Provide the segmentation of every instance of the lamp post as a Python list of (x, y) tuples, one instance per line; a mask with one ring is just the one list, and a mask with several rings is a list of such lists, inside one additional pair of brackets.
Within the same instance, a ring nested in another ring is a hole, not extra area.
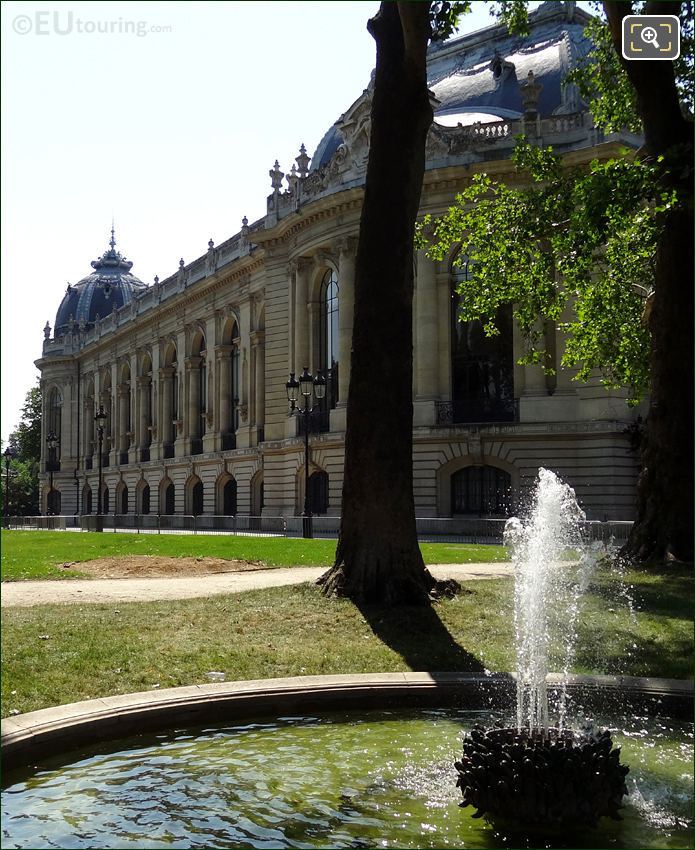
[(97, 412), (94, 416), (94, 420), (96, 423), (98, 442), (98, 484), (97, 507), (97, 519), (96, 530), (101, 531), (102, 499), (102, 489), (103, 461), (102, 454), (104, 426), (107, 416), (101, 403)]
[(309, 480), (310, 450), (309, 439), (311, 414), (314, 408), (312, 396), (319, 400), (325, 398), (326, 386), (326, 380), (320, 373), (313, 377), (305, 366), (298, 382), (294, 373), (290, 373), (290, 378), (286, 385), (287, 396), (290, 403), (290, 412), (294, 412), (297, 408), (297, 403), (301, 394), (303, 402), (298, 412), (303, 416), (304, 426), (305, 450), (305, 485), (303, 519), (303, 538), (313, 538), (312, 515), (309, 494)]
[(5, 471), (4, 502), (4, 512), (5, 526), (9, 528), (9, 492), (10, 470), (10, 462), (13, 456), (13, 454), (9, 447), (7, 447), (3, 454), (5, 465)]
[(53, 515), (53, 477), (55, 462), (55, 453), (59, 443), (57, 435), (52, 431), (46, 436), (46, 441), (49, 452), (48, 466), (49, 476), (49, 491), (47, 499), (47, 515)]

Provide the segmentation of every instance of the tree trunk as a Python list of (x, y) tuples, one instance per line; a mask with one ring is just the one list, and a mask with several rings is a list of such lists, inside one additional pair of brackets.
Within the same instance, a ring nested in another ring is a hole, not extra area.
[(371, 116), (370, 148), (356, 259), (353, 345), (348, 401), (341, 527), (334, 566), (319, 579), (324, 595), (345, 596), (359, 602), (389, 605), (426, 603), (437, 584), (426, 569), (418, 546), (414, 507), (412, 461), (412, 378), (413, 358), (412, 323), (414, 226), (419, 206), (425, 162), (425, 141), (433, 116), (428, 94), (425, 59), (430, 32), (428, 18), (430, 3), (382, 3), (379, 12), (367, 25), (378, 46)]
[[(671, 559), (693, 561), (693, 363), (692, 330), (693, 306), (693, 263), (692, 122), (685, 119), (681, 113), (672, 62), (632, 62), (622, 59), (620, 39), (623, 16), (633, 12), (630, 2), (603, 2), (614, 45), (637, 95), (638, 108), (644, 129), (646, 154), (651, 157), (664, 156), (661, 184), (666, 189), (677, 189), (679, 206), (667, 213), (657, 247), (653, 304), (649, 318), (651, 379), (649, 412), (642, 448), (642, 470), (638, 484), (638, 507), (637, 520), (622, 554), (644, 561)], [(648, 3), (644, 14), (678, 14), (680, 3)]]

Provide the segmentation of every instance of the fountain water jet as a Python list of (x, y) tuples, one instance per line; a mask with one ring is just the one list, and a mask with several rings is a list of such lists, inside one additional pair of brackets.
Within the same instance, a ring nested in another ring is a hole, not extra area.
[(583, 543), (579, 525), (586, 517), (577, 502), (574, 491), (549, 470), (540, 469), (527, 521), (512, 517), (505, 527), (505, 543), (510, 547), (515, 568), (515, 606), (514, 613), (517, 666), (517, 729), (474, 729), (464, 741), (462, 761), (455, 763), (463, 796), (462, 806), (475, 806), (475, 816), (520, 825), (596, 824), (603, 815), (619, 820), (618, 810), (627, 791), (624, 778), (629, 769), (619, 762), (619, 748), (613, 748), (610, 732), (589, 730), (577, 734), (566, 728), (567, 712), (565, 688), (561, 688), (556, 725), (551, 727), (546, 677), (554, 667), (568, 674), (574, 652), (579, 598), (587, 585), (596, 557)]

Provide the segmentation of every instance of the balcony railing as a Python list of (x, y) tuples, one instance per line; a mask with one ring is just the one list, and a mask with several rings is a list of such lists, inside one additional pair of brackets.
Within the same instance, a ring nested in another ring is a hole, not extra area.
[(499, 399), (477, 400), (461, 400), (436, 403), (437, 414), (436, 425), (443, 426), (458, 424), (468, 424), (514, 422), (519, 422), (519, 410), (518, 399)]
[(150, 447), (140, 449), (140, 462), (146, 462), (150, 460)]
[(203, 454), (203, 442), (202, 438), (191, 438), (191, 455)]
[(163, 446), (163, 459), (169, 459), (174, 458), (174, 445), (171, 443), (165, 443)]
[(222, 450), (232, 450), (236, 448), (236, 434), (234, 433), (222, 434)]
[[(315, 410), (310, 413), (309, 420), (309, 433), (324, 433), (330, 431), (330, 410)], [(305, 424), (306, 418), (303, 413), (298, 412), (296, 422), (296, 436), (304, 436), (305, 432)]]
[(119, 454), (119, 464), (123, 465), (127, 465), (129, 462), (129, 455), (128, 451), (121, 451)]

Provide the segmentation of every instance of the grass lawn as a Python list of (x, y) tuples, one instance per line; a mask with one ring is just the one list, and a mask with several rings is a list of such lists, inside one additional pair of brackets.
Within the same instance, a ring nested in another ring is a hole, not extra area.
[[(206, 683), (208, 671), (224, 671), (228, 680), (300, 675), (417, 670), (513, 670), (512, 579), (469, 582), (461, 595), (430, 608), (407, 608), (391, 612), (380, 609), (359, 609), (347, 600), (324, 600), (312, 584), (219, 597), (170, 602), (60, 606), (3, 609), (2, 712), (6, 716), (13, 708), (22, 712), (83, 699), (160, 687)], [(614, 580), (600, 574), (587, 593), (580, 628), (582, 640), (573, 671), (686, 678), (692, 674), (692, 576), (675, 570), (660, 573), (632, 572), (626, 575), (639, 610), (633, 617)]]
[[(266, 538), (249, 536), (173, 534), (88, 533), (51, 531), (23, 531), (1, 530), (1, 578), (7, 580), (89, 578), (75, 570), (66, 571), (59, 568), (62, 563), (86, 561), (100, 557), (127, 555), (144, 555), (213, 557), (262, 561), (269, 566), (329, 566), (333, 561), (337, 541), (324, 539)], [(421, 550), (426, 563), (466, 563), (508, 560), (507, 551), (501, 546), (464, 544), (422, 543)]]

